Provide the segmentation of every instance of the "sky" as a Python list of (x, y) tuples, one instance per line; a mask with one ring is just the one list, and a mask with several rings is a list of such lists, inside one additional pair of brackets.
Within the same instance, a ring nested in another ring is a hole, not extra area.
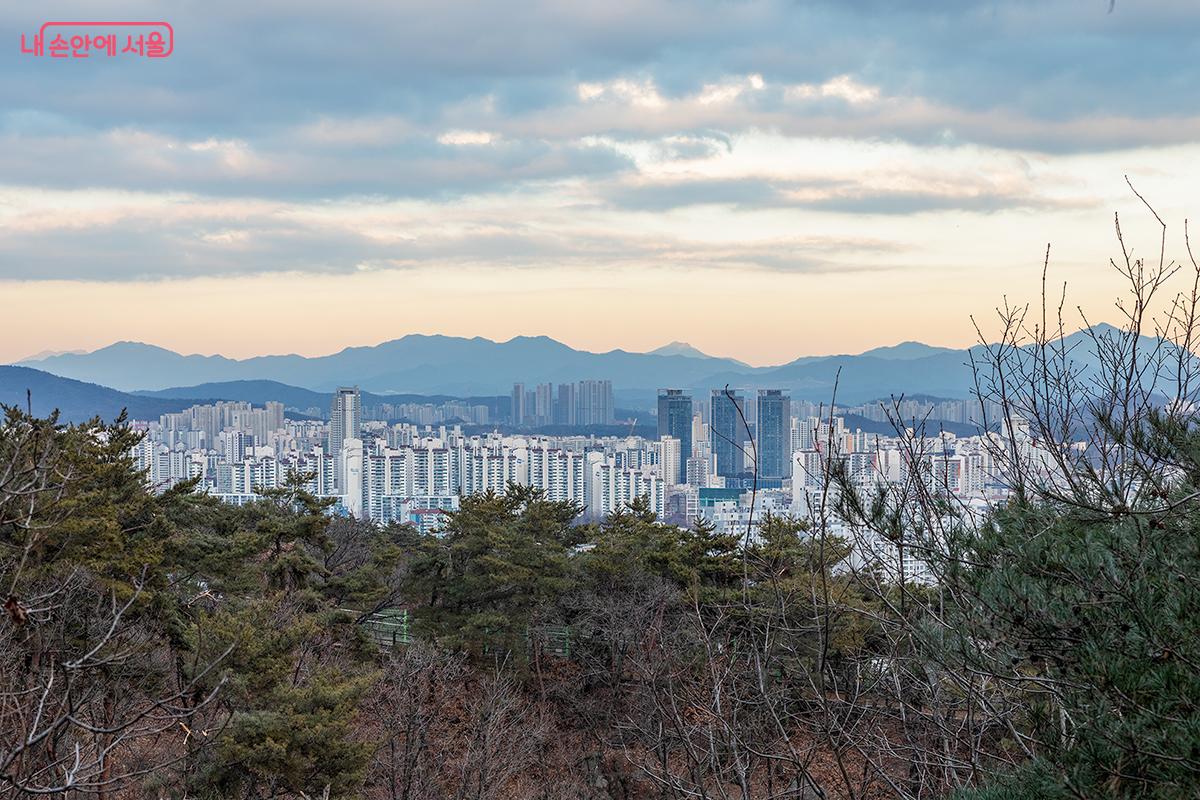
[[(1200, 208), (1200, 5), (1191, 0), (942, 0), (493, 2), (245, 0), (8, 3), (0, 14), (0, 361), (137, 339), (187, 353), (318, 355), (416, 333), (480, 336), (548, 335), (582, 350), (648, 350), (675, 340), (759, 366), (913, 340), (952, 347), (971, 344), (1002, 301), (1037, 301), (1046, 247), (1051, 246), (1050, 279), (1095, 320), (1115, 320), (1114, 213), (1135, 253), (1157, 258), (1158, 225), (1126, 184), (1126, 176), (1168, 224), (1168, 258), (1186, 258), (1183, 221)], [(170, 58), (39, 59), (19, 51), (43, 21), (78, 19), (167, 20), (177, 38)]]

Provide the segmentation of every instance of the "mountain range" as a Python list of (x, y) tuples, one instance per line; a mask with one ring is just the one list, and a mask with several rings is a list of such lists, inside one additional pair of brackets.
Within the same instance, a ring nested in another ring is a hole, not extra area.
[[(829, 402), (835, 391), (839, 404), (855, 404), (899, 394), (955, 398), (969, 398), (973, 384), (970, 362), (984, 359), (984, 346), (958, 350), (910, 341), (853, 354), (802, 357), (778, 366), (754, 367), (733, 359), (710, 356), (685, 343), (674, 342), (647, 354), (617, 350), (600, 353), (578, 350), (547, 337), (517, 337), (501, 343), (485, 339), (416, 334), (368, 347), (351, 347), (327, 356), (277, 355), (238, 359), (217, 355), (185, 355), (141, 342), (119, 342), (88, 353), (62, 353), (25, 360), (18, 365), (148, 398), (204, 398), (281, 401), (298, 409), (327, 405), (327, 393), (342, 385), (357, 385), (368, 395), (363, 402), (438, 402), (451, 398), (468, 398), (484, 404), (509, 395), (515, 381), (531, 390), (536, 384), (611, 379), (618, 406), (633, 409), (652, 409), (658, 388), (686, 388), (698, 396), (721, 386), (786, 389), (795, 399)], [(1085, 373), (1096, 367), (1096, 348), (1088, 331), (1078, 331), (1065, 339), (1073, 360)], [(1116, 330), (1103, 324), (1091, 332), (1104, 337)]]
[(185, 355), (140, 342), (119, 342), (88, 353), (64, 353), (24, 360), (19, 365), (128, 392), (154, 393), (186, 386), (193, 396), (207, 396), (206, 383), (240, 381), (274, 381), (316, 392), (328, 392), (340, 385), (355, 385), (375, 394), (447, 395), (456, 397), (507, 394), (513, 384), (563, 383), (585, 379), (611, 379), (619, 400), (636, 397), (644, 407), (659, 387), (680, 387), (701, 391), (726, 385), (788, 389), (799, 399), (829, 400), (836, 378), (839, 398), (845, 402), (859, 402), (898, 392), (918, 392), (945, 397), (967, 397), (970, 387), (967, 352), (910, 342), (851, 355), (804, 357), (779, 366), (755, 368), (734, 359), (710, 356), (679, 341), (645, 354), (619, 350), (597, 353), (574, 349), (548, 337), (517, 337), (507, 341), (416, 334), (368, 347), (351, 347), (327, 356), (274, 355), (235, 360), (224, 356)]
[[(236, 400), (249, 402), (254, 405), (261, 405), (268, 401), (282, 402), (285, 406), (302, 411), (315, 407), (323, 411), (328, 408), (332, 392), (321, 392), (294, 386), (271, 380), (235, 380), (220, 382), (211, 382), (189, 386), (172, 387), (158, 390), (140, 390), (130, 393), (136, 396), (151, 398), (176, 399), (207, 397), (223, 400)], [(392, 394), (382, 395), (364, 391), (361, 396), (364, 406), (371, 406), (383, 403), (429, 403), (438, 404), (453, 400), (473, 404), (494, 406), (499, 399), (507, 400), (507, 396), (475, 396), (462, 398), (448, 395)]]
[[(292, 418), (309, 418), (309, 409), (317, 411), (314, 416), (324, 416), (330, 405), (331, 393), (321, 393), (272, 381), (238, 381), (209, 383), (154, 391), (124, 392), (97, 384), (66, 378), (24, 366), (0, 366), (0, 405), (14, 406), (23, 410), (31, 406), (34, 416), (46, 416), (56, 409), (62, 422), (82, 422), (97, 416), (110, 421), (126, 408), (131, 419), (154, 420), (162, 414), (179, 411), (193, 405), (235, 400), (261, 406), (268, 401), (282, 402), (289, 410), (286, 415)], [(382, 403), (441, 403), (455, 399), (474, 405), (488, 405), (494, 417), (507, 414), (508, 396), (458, 398), (441, 395), (375, 395), (365, 391), (362, 396), (363, 405), (372, 406)]]
[[(524, 382), (528, 390), (538, 383), (604, 378), (612, 380), (617, 404), (629, 418), (654, 407), (658, 387), (688, 388), (699, 400), (711, 389), (723, 387), (787, 389), (795, 399), (828, 402), (835, 394), (840, 405), (851, 405), (900, 394), (910, 397), (967, 398), (972, 388), (971, 358), (984, 359), (983, 347), (959, 350), (909, 342), (852, 355), (802, 357), (781, 366), (755, 368), (731, 359), (713, 357), (679, 341), (649, 353), (579, 351), (545, 337), (519, 337), (506, 342), (438, 336), (411, 336), (372, 347), (350, 348), (326, 357), (268, 356), (239, 360), (218, 356), (183, 355), (152, 345), (124, 341), (89, 353), (59, 353), (0, 368), (0, 403), (25, 407), (27, 389), (38, 415), (59, 407), (64, 421), (79, 421), (97, 414), (111, 419), (122, 407), (141, 420), (213, 400), (243, 400), (258, 405), (274, 399), (299, 412), (328, 408), (331, 390), (338, 385), (360, 385), (366, 407), (385, 403), (439, 403), (453, 399), (488, 406), (497, 419), (506, 416), (512, 382)], [(1089, 333), (1105, 338), (1116, 331), (1107, 325), (1067, 336), (1073, 366), (1081, 379), (1097, 368), (1096, 348)], [(1144, 336), (1143, 352), (1148, 352), (1156, 341)]]

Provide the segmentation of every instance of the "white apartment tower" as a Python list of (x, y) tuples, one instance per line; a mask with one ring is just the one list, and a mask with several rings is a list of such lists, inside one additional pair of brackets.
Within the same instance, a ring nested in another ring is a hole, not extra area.
[(348, 488), (345, 482), (346, 476), (342, 466), (346, 461), (340, 456), (344, 441), (352, 439), (360, 439), (362, 406), (359, 387), (339, 387), (334, 394), (331, 402), (328, 440), (329, 452), (333, 456), (338, 467), (337, 481), (339, 490), (344, 494)]
[(682, 452), (680, 439), (665, 435), (660, 438), (659, 472), (667, 489), (677, 484), (684, 456)]

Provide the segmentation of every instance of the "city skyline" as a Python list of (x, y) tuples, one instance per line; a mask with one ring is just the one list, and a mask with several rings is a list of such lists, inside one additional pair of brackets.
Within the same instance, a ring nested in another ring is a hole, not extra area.
[[(0, 298), (0, 361), (130, 339), (188, 352), (318, 354), (420, 332), (505, 339), (541, 333), (583, 349), (645, 351), (680, 338), (707, 352), (760, 365), (911, 340), (961, 347), (1004, 298), (1035, 299), (1046, 245), (1052, 242), (1051, 275), (1093, 319), (1114, 321), (1113, 212), (1138, 253), (1157, 245), (1157, 225), (1125, 183), (1126, 174), (1169, 225), (1168, 254), (1183, 259), (1182, 229), (1200, 173), (1200, 116), (1178, 103), (1199, 76), (1192, 37), (1200, 11), (1183, 2), (964, 3), (897, 5), (769, 0), (686, 5), (636, 0), (565, 12), (554, 3), (476, 5), (470, 14), (438, 4), (292, 4), (283, 15), (269, 5), (216, 2), (202, 7), (121, 0), (105, 8), (117, 18), (165, 17), (178, 37), (170, 59), (62, 61), (27, 57), (15, 44), (45, 21), (36, 5), (11, 9), (0, 22), (0, 90)], [(87, 19), (89, 4), (66, 1), (54, 14)], [(213, 309), (255, 328), (252, 342), (240, 325), (212, 325)], [(638, 325), (597, 325), (605, 310)]]
[[(862, 487), (901, 483), (914, 475), (934, 481), (958, 501), (977, 507), (1007, 496), (1001, 475), (995, 472), (995, 444), (1009, 438), (1039, 458), (1036, 441), (1006, 426), (985, 435), (977, 428), (955, 434), (940, 419), (929, 427), (865, 429), (860, 425), (881, 415), (846, 417), (863, 409), (831, 410), (805, 402), (792, 405), (786, 392), (759, 389), (754, 396), (714, 389), (697, 408), (681, 389), (658, 391), (659, 418), (646, 434), (587, 431), (587, 422), (554, 432), (528, 430), (529, 401), (537, 405), (537, 393), (515, 383), (508, 425), (469, 432), (457, 421), (434, 426), (379, 417), (364, 406), (357, 387), (340, 387), (333, 393), (326, 419), (288, 415), (282, 403), (267, 401), (261, 409), (244, 400), (192, 405), (151, 419), (132, 418), (128, 424), (144, 435), (129, 452), (151, 490), (159, 493), (190, 479), (204, 493), (231, 505), (249, 505), (297, 475), (309, 492), (330, 502), (329, 513), (381, 524), (409, 524), (434, 535), (470, 495), (502, 493), (513, 483), (543, 492), (547, 500), (571, 502), (590, 520), (599, 521), (640, 497), (658, 517), (685, 526), (703, 518), (718, 531), (746, 530), (755, 507), (760, 514), (811, 513), (810, 503), (821, 495), (829, 458), (843, 463), (852, 479)], [(894, 411), (957, 416), (964, 409), (906, 401)], [(914, 579), (929, 579), (917, 558), (906, 568)]]

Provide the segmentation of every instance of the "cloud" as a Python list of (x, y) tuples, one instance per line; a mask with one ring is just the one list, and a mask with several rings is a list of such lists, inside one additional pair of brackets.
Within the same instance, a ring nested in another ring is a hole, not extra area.
[(127, 193), (102, 196), (66, 215), (52, 211), (61, 201), (61, 193), (43, 192), (24, 200), (25, 211), (0, 215), (6, 235), (0, 238), (0, 281), (21, 279), (113, 281), (284, 273), (346, 273), (411, 269), (433, 266), (528, 270), (598, 270), (644, 266), (684, 269), (706, 268), (824, 272), (886, 268), (886, 260), (904, 252), (905, 247), (885, 240), (823, 236), (778, 236), (720, 241), (695, 236), (650, 234), (633, 230), (616, 233), (606, 226), (561, 225), (562, 214), (549, 211), (532, 220), (527, 209), (463, 205), (453, 215), (427, 203), (375, 206), (365, 211), (356, 205), (314, 207), (270, 201), (249, 200), (232, 203), (182, 195), (166, 200), (147, 194)]
[(1034, 187), (1023, 181), (1009, 184), (957, 176), (937, 182), (923, 180), (916, 174), (897, 180), (897, 176), (874, 176), (884, 181), (840, 179), (790, 179), (783, 177), (750, 176), (733, 178), (675, 180), (667, 182), (616, 183), (603, 193), (615, 207), (628, 210), (665, 211), (703, 205), (728, 206), (741, 211), (772, 209), (806, 209), (843, 213), (901, 215), (950, 210), (976, 212), (989, 212), (1014, 209), (1045, 210), (1091, 207), (1095, 204), (1079, 199), (1068, 200), (1040, 195)]
[(377, 134), (390, 123), (357, 121), (340, 131), (310, 125), (261, 141), (232, 138), (182, 139), (141, 129), (123, 128), (90, 134), (51, 136), (0, 136), (0, 172), (9, 183), (59, 188), (107, 188), (269, 198), (292, 197), (325, 198), (359, 195), (394, 197), (457, 196), (468, 192), (493, 191), (527, 182), (610, 173), (629, 167), (626, 159), (609, 148), (593, 142), (510, 139), (482, 131), (458, 130), (388, 141)]
[(455, 130), (444, 133), (436, 138), (439, 143), (445, 145), (462, 145), (466, 146), (477, 145), (485, 145), (493, 143), (495, 136), (489, 132), (483, 131)]
[[(1047, 127), (1048, 149), (1111, 146), (1084, 139), (1076, 144), (1057, 124), (1077, 120), (1185, 118), (1191, 116), (1185, 97), (1200, 77), (1193, 36), (1200, 10), (1185, 0), (1145, 2), (1108, 14), (1106, 2), (962, 0), (932, 3), (841, 2), (627, 0), (565, 7), (551, 0), (515, 4), (484, 0), (467, 8), (421, 0), (400, 5), (362, 0), (338, 4), (216, 1), (200, 6), (123, 1), (105, 6), (112, 16), (168, 16), (177, 30), (180, 45), (173, 58), (153, 64), (127, 59), (63, 65), (21, 56), (16, 47), (0, 50), (0, 97), (18, 114), (55, 111), (95, 129), (130, 127), (159, 130), (181, 138), (249, 138), (311, 122), (314, 109), (339, 120), (394, 115), (421, 124), (431, 122), (459, 104), (488, 96), (500, 113), (517, 115), (560, 109), (585, 101), (626, 98), (636, 108), (660, 108), (689, 97), (718, 108), (771, 87), (784, 87), (796, 99), (839, 99), (863, 105), (877, 98), (921, 99), (931, 114), (1007, 119)], [(6, 41), (35, 29), (45, 11), (32, 4), (12, 9), (0, 26)], [(55, 15), (95, 12), (92, 4), (79, 0), (55, 4)], [(889, 130), (881, 117), (875, 135), (922, 135), (921, 131)], [(1125, 138), (1153, 133), (1148, 127), (1125, 129)], [(964, 132), (986, 138), (986, 125)], [(736, 117), (725, 117), (724, 127), (737, 127)]]
[[(423, 0), (399, 5), (376, 0), (182, 4), (116, 0), (104, 12), (115, 17), (169, 19), (178, 33), (176, 54), (165, 60), (50, 61), (0, 47), (0, 257), (0, 277), (126, 280), (151, 276), (403, 269), (422, 262), (586, 269), (648, 261), (755, 269), (834, 272), (864, 263), (858, 243), (878, 238), (903, 251), (911, 234), (838, 235), (846, 253), (817, 253), (811, 240), (795, 241), (786, 230), (833, 223), (850, 232), (858, 215), (885, 217), (1075, 211), (1098, 202), (1073, 161), (1106, 152), (1163, 164), (1165, 149), (1200, 141), (1200, 114), (1185, 103), (1200, 75), (1193, 34), (1200, 10), (1184, 0), (1153, 0), (1108, 14), (1106, 3), (960, 0), (899, 4), (877, 0), (626, 0), (570, 6), (551, 0), (515, 4), (484, 0), (468, 7)], [(0, 39), (12, 42), (44, 21), (44, 10), (27, 3), (0, 20)], [(95, 11), (84, 0), (70, 0), (55, 6), (56, 18)], [(725, 241), (706, 239), (713, 226), (729, 227)]]
[(790, 86), (785, 89), (785, 96), (790, 100), (806, 100), (819, 97), (841, 99), (853, 105), (860, 105), (877, 101), (880, 96), (880, 89), (876, 86), (864, 85), (849, 75), (839, 75), (819, 85), (805, 84)]

